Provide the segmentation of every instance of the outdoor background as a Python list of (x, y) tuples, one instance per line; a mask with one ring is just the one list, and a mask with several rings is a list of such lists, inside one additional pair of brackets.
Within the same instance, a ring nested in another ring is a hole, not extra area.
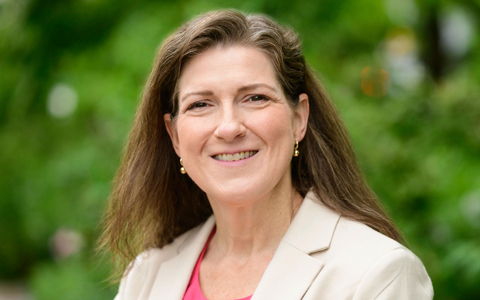
[(45, 299), (113, 299), (117, 287), (104, 282), (110, 269), (107, 259), (94, 255), (102, 213), (143, 86), (149, 73), (156, 50), (163, 39), (177, 27), (199, 13), (226, 7), (267, 14), (298, 31), (304, 40), (304, 52), (307, 60), (318, 73), (347, 123), (361, 164), (371, 185), (405, 234), (409, 246), (423, 261), (433, 282), (437, 300), (480, 298), (480, 0), (298, 0), (172, 1), (78, 0), (0, 0), (0, 299)]

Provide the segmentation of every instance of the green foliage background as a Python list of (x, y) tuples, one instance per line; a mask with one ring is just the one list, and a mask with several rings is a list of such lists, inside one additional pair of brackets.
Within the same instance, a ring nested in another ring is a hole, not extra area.
[[(150, 70), (157, 47), (166, 36), (185, 21), (202, 12), (227, 7), (249, 12), (265, 13), (297, 30), (303, 36), (306, 59), (319, 74), (349, 127), (359, 159), (369, 181), (406, 236), (409, 246), (423, 261), (432, 279), (437, 299), (478, 299), (480, 288), (480, 64), (479, 31), (473, 31), (466, 52), (451, 56), (438, 45), (437, 26), (451, 11), (462, 11), (476, 29), (480, 22), (480, 0), (452, 0), (343, 0), (291, 1), (243, 0), (225, 1), (215, 0), (142, 1), (111, 0), (0, 0), (0, 282), (25, 282), (36, 299), (113, 299), (116, 289), (101, 281), (108, 277), (110, 267), (104, 258), (96, 257), (94, 249), (102, 213), (143, 86)], [(395, 30), (409, 33), (414, 39), (418, 61), (425, 72), (408, 87), (395, 82), (395, 67), (388, 63), (385, 53), (389, 38)], [(384, 96), (367, 96), (361, 89), (361, 72), (367, 66), (380, 67), (389, 72), (391, 78), (390, 91)], [(67, 85), (78, 96), (74, 112), (63, 117), (56, 117), (48, 111), (48, 99), (57, 84)], [(61, 227), (76, 232), (83, 242), (80, 250), (65, 258), (54, 258), (51, 250), (52, 238)], [(392, 13), (392, 5), (404, 2), (414, 7), (413, 11), (402, 5)]]

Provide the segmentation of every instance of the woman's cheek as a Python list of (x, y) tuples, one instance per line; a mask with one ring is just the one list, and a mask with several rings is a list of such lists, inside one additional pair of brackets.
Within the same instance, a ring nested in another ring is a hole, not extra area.
[(272, 138), (277, 138), (284, 137), (285, 134), (290, 131), (293, 132), (291, 122), (285, 122), (290, 119), (290, 115), (282, 109), (276, 109), (269, 112), (262, 113), (252, 118), (252, 127), (267, 133), (268, 131), (268, 136)]

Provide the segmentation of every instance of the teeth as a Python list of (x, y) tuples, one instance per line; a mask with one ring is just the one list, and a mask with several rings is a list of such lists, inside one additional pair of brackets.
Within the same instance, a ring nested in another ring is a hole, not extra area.
[(235, 161), (244, 159), (249, 157), (257, 153), (259, 151), (244, 151), (246, 152), (241, 152), (233, 154), (219, 154), (214, 156), (214, 160), (215, 159), (223, 161)]

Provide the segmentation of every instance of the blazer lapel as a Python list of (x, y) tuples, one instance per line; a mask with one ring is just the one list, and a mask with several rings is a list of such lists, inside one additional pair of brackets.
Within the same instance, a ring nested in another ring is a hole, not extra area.
[(337, 223), (340, 216), (328, 209), (316, 199), (314, 194), (310, 192), (306, 196), (300, 208), (280, 244), (272, 260), (266, 270), (251, 300), (272, 299), (277, 299), (294, 300), (301, 299), (324, 266), (323, 262), (311, 256), (310, 254), (328, 249)]
[(148, 299), (153, 300), (165, 299), (172, 300), (181, 300), (183, 297), (191, 277), (192, 272), (200, 254), (215, 224), (215, 220), (213, 216), (211, 216), (202, 227), (197, 230), (193, 230), (182, 245), (181, 244), (177, 250), (178, 254), (171, 259), (162, 263), (156, 277), (152, 290)]
[[(340, 217), (327, 208), (317, 200), (314, 194), (310, 192), (306, 196), (300, 208), (280, 244), (272, 260), (266, 270), (251, 300), (275, 299), (280, 300), (297, 300), (301, 299), (324, 266), (323, 262), (311, 256), (312, 253), (328, 249), (337, 223)], [(212, 215), (203, 226), (193, 230), (183, 243), (177, 249), (178, 254), (169, 260), (162, 263), (156, 276), (154, 285), (148, 299), (153, 300), (165, 299), (172, 300), (182, 300), (196, 262), (215, 224), (215, 220)]]
[(294, 300), (301, 299), (310, 286), (313, 281), (323, 267), (323, 262), (313, 258), (307, 254), (286, 243), (282, 242), (276, 252), (272, 260), (266, 270), (251, 300), (275, 299), (278, 300)]

